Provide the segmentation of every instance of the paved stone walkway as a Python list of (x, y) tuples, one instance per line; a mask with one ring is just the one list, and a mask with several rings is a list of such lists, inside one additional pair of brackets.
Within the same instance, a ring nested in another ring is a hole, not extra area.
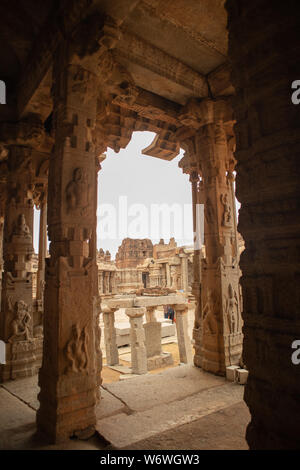
[(243, 401), (243, 386), (227, 382), (224, 378), (214, 376), (189, 365), (183, 365), (155, 374), (149, 374), (120, 382), (114, 382), (103, 386), (101, 402), (97, 409), (97, 430), (99, 434), (86, 441), (70, 440), (63, 445), (49, 446), (40, 438), (36, 438), (35, 413), (38, 406), (37, 396), (38, 390), (37, 377), (8, 382), (0, 386), (0, 449), (180, 449), (246, 449), (245, 432), (250, 416), (247, 408)]

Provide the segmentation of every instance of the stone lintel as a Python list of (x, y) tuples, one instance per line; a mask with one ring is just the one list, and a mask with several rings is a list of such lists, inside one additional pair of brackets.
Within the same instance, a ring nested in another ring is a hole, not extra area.
[(134, 306), (138, 307), (142, 306), (149, 307), (153, 306), (170, 305), (175, 305), (185, 303), (185, 299), (183, 296), (179, 295), (165, 295), (167, 296), (149, 297), (144, 296), (142, 297), (138, 297), (134, 299)]

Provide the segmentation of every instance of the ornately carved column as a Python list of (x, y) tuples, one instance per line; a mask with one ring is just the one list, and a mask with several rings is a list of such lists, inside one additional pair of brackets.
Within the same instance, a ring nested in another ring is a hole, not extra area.
[[(195, 349), (194, 360), (194, 364), (199, 367), (202, 365), (202, 346), (201, 348), (202, 341), (202, 286), (201, 263), (201, 250), (203, 241), (199, 235), (200, 229), (200, 204), (199, 189), (200, 180), (199, 173), (196, 169), (198, 165), (190, 171), (190, 180), (192, 187), (193, 220), (194, 255), (193, 259), (194, 269), (194, 278), (192, 288), (192, 292), (195, 298), (195, 321), (193, 331), (194, 351)], [(189, 157), (188, 153), (187, 157)]]
[(181, 259), (181, 288), (185, 293), (187, 296), (188, 292), (188, 257), (184, 253), (179, 255)]
[(40, 215), (39, 238), (39, 249), (38, 260), (37, 283), (37, 288), (36, 299), (43, 302), (44, 291), (45, 277), (45, 260), (47, 253), (47, 191), (45, 190), (41, 195), (39, 204), (40, 206)]
[[(232, 113), (227, 102), (222, 100), (215, 101), (209, 100), (204, 101), (187, 106), (181, 117), (186, 125), (186, 116), (189, 116), (190, 129), (183, 128), (178, 131), (178, 139), (182, 141), (187, 153), (186, 159), (190, 159), (194, 212), (195, 202), (199, 204), (199, 198), (196, 194), (200, 189), (195, 185), (201, 185), (201, 195), (204, 206), (204, 242), (206, 255), (201, 264), (201, 295), (196, 297), (198, 306), (195, 317), (194, 339), (195, 343), (195, 365), (217, 374), (225, 374), (226, 366), (239, 363), (242, 351), (242, 326), (238, 288), (239, 278), (238, 260), (235, 254), (236, 250), (236, 228), (234, 218), (235, 205), (232, 195), (231, 177), (228, 172), (232, 170), (232, 153), (228, 143), (227, 132), (228, 124), (232, 123)], [(197, 270), (195, 270), (195, 286), (197, 283)], [(184, 161), (181, 166), (186, 170)], [(198, 182), (200, 174), (202, 179)]]
[[(6, 179), (3, 173), (4, 173), (3, 168), (0, 167), (0, 222), (0, 307), (1, 305), (2, 281), (3, 261), (3, 245), (4, 225), (5, 208), (6, 200)], [(5, 165), (5, 169), (6, 171), (6, 167)]]
[(50, 257), (47, 261), (46, 272), (44, 327), (44, 350), (42, 367), (40, 371), (39, 382), (41, 389), (39, 396), (40, 406), (37, 416), (38, 430), (43, 431), (54, 442), (61, 441), (74, 434), (93, 433), (96, 420), (95, 415), (95, 406), (98, 398), (100, 379), (100, 369), (99, 345), (100, 347), (96, 248), (97, 174), (95, 164), (95, 146), (92, 138), (96, 123), (96, 109), (99, 86), (96, 75), (89, 68), (90, 64), (84, 65), (77, 56), (71, 56), (67, 44), (62, 44), (55, 57), (54, 70), (54, 110), (55, 144), (54, 154), (50, 160), (48, 198), (48, 231), (50, 242)]
[(33, 252), (33, 242), (32, 238), (33, 230), (33, 187), (34, 170), (30, 147), (19, 145), (10, 145), (9, 150), (7, 192), (7, 197), (5, 211), (4, 236), (3, 242), (4, 268), (2, 286), (0, 338), (6, 342), (7, 356), (6, 365), (2, 365), (0, 379), (3, 381), (33, 375), (38, 371), (35, 356), (38, 340), (33, 337), (32, 279), (30, 269), (30, 262)]
[(237, 235), (234, 216), (235, 206), (232, 192), (231, 181), (227, 176), (229, 151), (224, 123), (220, 120), (201, 129), (199, 140), (203, 181), (204, 204), (205, 216), (204, 232), (206, 256), (203, 262), (202, 278), (203, 282), (203, 308), (202, 312), (203, 326), (203, 358), (202, 367), (206, 370), (224, 374), (226, 366), (238, 364), (241, 358), (242, 350), (242, 330), (241, 307), (239, 300), (239, 273), (238, 260), (236, 254), (236, 245)]
[(300, 339), (300, 301), (299, 292), (300, 270), (299, 266), (300, 242), (299, 236), (300, 220), (299, 202), (300, 198), (299, 173), (300, 137), (300, 105), (293, 104), (291, 97), (293, 92), (292, 83), (300, 78), (299, 45), (299, 3), (294, 1), (276, 2), (268, 0), (253, 0), (249, 2), (227, 0), (229, 39), (229, 54), (233, 69), (232, 78), (235, 89), (234, 109), (237, 122), (235, 129), (237, 144), (237, 177), (236, 188), (241, 207), (239, 214), (239, 229), (245, 241), (245, 249), (241, 256), (244, 332), (245, 336), (243, 358), (249, 372), (245, 393), (245, 400), (251, 413), (251, 421), (248, 426), (246, 436), (250, 449), (300, 449), (300, 424), (299, 400), (300, 394), (300, 366), (296, 360), (299, 355), (292, 346), (293, 342)]
[(4, 220), (4, 216), (1, 215), (0, 218), (0, 306), (1, 304), (1, 299), (2, 283), (2, 279), (3, 261), (3, 236)]

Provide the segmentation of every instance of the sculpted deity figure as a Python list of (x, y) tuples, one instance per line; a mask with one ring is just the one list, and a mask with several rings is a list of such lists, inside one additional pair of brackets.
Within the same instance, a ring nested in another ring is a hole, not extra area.
[(25, 216), (24, 214), (20, 214), (17, 220), (17, 222), (14, 230), (14, 234), (24, 236), (27, 238), (29, 238), (31, 237), (30, 232), (30, 230), (27, 224), (26, 223)]
[(228, 195), (226, 194), (222, 194), (220, 198), (224, 208), (222, 224), (224, 226), (231, 226), (232, 215), (231, 212), (231, 208), (230, 204), (228, 200)]
[(217, 332), (217, 323), (214, 312), (215, 302), (212, 291), (211, 289), (208, 289), (207, 296), (207, 300), (205, 305), (203, 309), (203, 328), (205, 333), (212, 334), (216, 334)]
[(31, 339), (30, 324), (31, 318), (27, 304), (22, 300), (20, 300), (15, 303), (14, 311), (15, 309), (15, 317), (11, 324), (12, 334), (9, 339), (8, 342), (12, 343), (18, 341), (27, 340)]
[(226, 304), (226, 309), (228, 321), (229, 329), (230, 333), (234, 333), (238, 332), (239, 328), (238, 321), (238, 300), (237, 295), (233, 288), (231, 284), (229, 284), (228, 289), (228, 296)]
[(205, 217), (208, 224), (212, 223), (214, 219), (214, 210), (211, 202), (209, 198), (207, 198), (205, 208)]
[(82, 372), (86, 369), (88, 361), (87, 346), (88, 337), (85, 326), (81, 331), (78, 325), (73, 325), (72, 328), (71, 338), (68, 342), (66, 346), (66, 356), (69, 364), (66, 369), (66, 373), (75, 372)]
[(74, 170), (73, 174), (73, 178), (67, 186), (66, 191), (67, 211), (73, 211), (79, 208), (82, 215), (87, 208), (89, 203), (89, 190), (88, 186), (87, 175), (83, 168), (78, 167)]

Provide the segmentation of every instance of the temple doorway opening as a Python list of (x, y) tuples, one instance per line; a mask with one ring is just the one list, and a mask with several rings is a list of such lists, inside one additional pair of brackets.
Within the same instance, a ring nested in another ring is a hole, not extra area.
[[(127, 148), (117, 154), (109, 149), (101, 164), (102, 169), (99, 174), (98, 215), (98, 281), (103, 315), (101, 315), (103, 364), (103, 382), (109, 382), (148, 372), (155, 372), (184, 363), (192, 363), (192, 333), (194, 322), (195, 299), (192, 293), (193, 275), (193, 240), (192, 195), (187, 175), (183, 175), (178, 163), (184, 154), (182, 150), (170, 161), (143, 154), (143, 148), (147, 150), (157, 136), (152, 132), (135, 132)], [(177, 313), (178, 321), (165, 314), (166, 309)]]

